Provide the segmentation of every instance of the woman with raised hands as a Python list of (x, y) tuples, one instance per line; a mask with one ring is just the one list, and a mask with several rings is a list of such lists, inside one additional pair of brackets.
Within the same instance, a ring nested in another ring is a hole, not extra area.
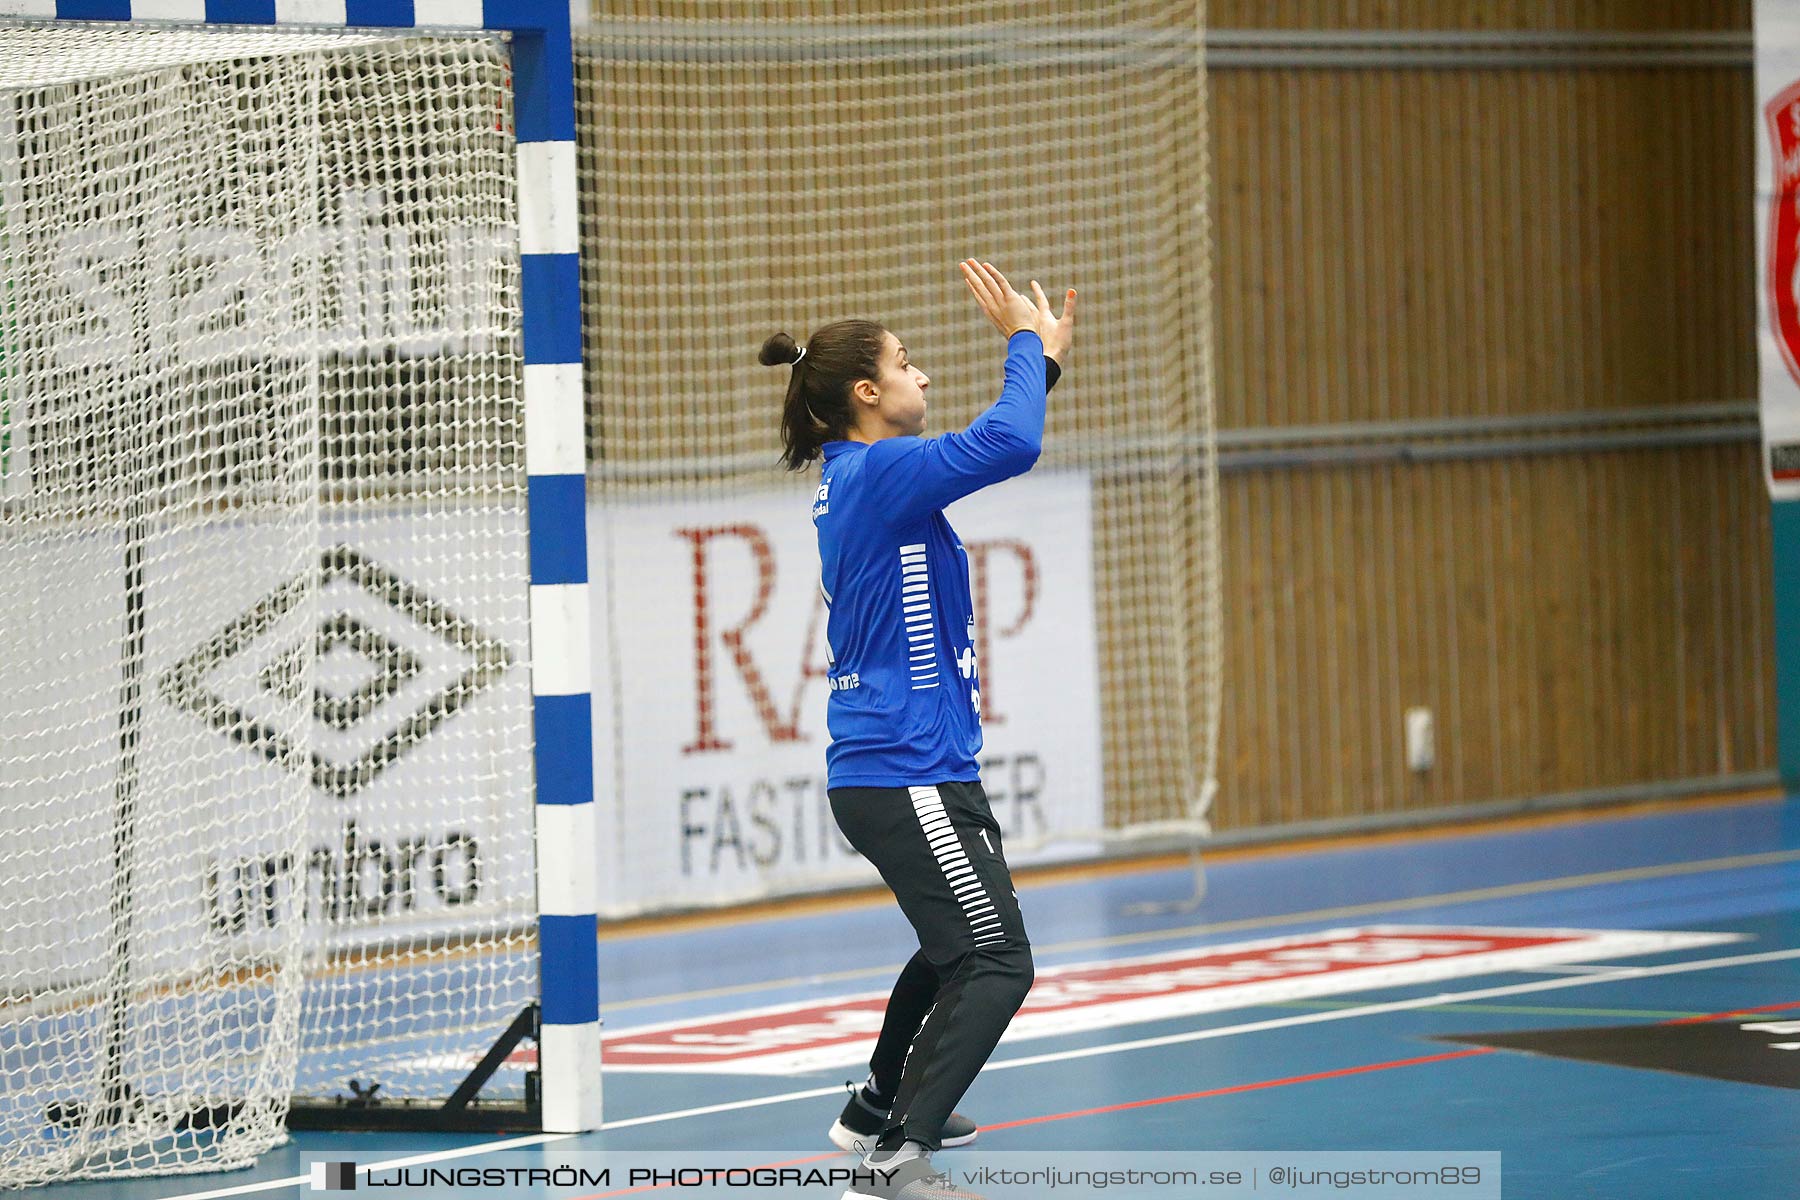
[(873, 321), (840, 321), (817, 330), (803, 347), (786, 334), (770, 336), (760, 352), (763, 365), (793, 365), (782, 416), (783, 464), (795, 471), (824, 459), (811, 513), (819, 540), (821, 589), (829, 609), (828, 794), (834, 816), (849, 842), (878, 869), (918, 936), (919, 947), (894, 985), (866, 1083), (855, 1089), (829, 1135), (842, 1149), (864, 1151), (867, 1177), (845, 1195), (872, 1200), (968, 1197), (932, 1168), (931, 1153), (975, 1140), (976, 1125), (954, 1111), (1032, 986), (1032, 958), (1000, 836), (979, 778), (981, 696), (966, 553), (942, 510), (957, 499), (1030, 470), (1041, 452), (1047, 393), (1058, 378), (1072, 341), (1076, 292), (1069, 289), (1058, 317), (1035, 280), (1028, 300), (990, 263), (965, 259), (958, 267), (977, 304), (1006, 340), (1004, 379), (998, 398), (964, 430), (926, 439), (928, 378), (896, 335)]

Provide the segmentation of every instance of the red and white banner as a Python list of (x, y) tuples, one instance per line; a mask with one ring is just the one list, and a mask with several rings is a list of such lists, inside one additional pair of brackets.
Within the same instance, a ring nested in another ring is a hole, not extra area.
[[(610, 500), (590, 507), (591, 578), (595, 581), (594, 705), (601, 857), (597, 872), (602, 913), (721, 903), (879, 880), (836, 830), (825, 791), (826, 617), (809, 487), (654, 503)], [(967, 550), (980, 666), (984, 739), (982, 779), (1014, 864), (1094, 852), (1092, 843), (1045, 841), (1054, 836), (1101, 827), (1102, 776), (1091, 552), (1090, 482), (1086, 473), (1039, 471), (969, 497), (947, 511)]]
[[(1514, 971), (1695, 948), (1741, 940), (1740, 934), (1402, 926), (1372, 926), (1196, 948), (1133, 958), (1040, 968), (1033, 989), (1004, 1037), (1012, 1042), (1281, 1002)], [(605, 1037), (603, 1055), (608, 1070), (791, 1075), (866, 1062), (880, 1028), (888, 994), (880, 992), (628, 1029)]]
[(1755, 11), (1757, 130), (1758, 328), (1760, 392), (1766, 468), (1773, 499), (1800, 499), (1800, 7), (1791, 0), (1757, 0)]

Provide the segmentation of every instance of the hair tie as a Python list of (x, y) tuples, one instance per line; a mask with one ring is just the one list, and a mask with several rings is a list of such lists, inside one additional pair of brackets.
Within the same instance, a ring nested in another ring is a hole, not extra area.
[(807, 353), (807, 347), (801, 346), (795, 359), (791, 361), (791, 365), (797, 366)]

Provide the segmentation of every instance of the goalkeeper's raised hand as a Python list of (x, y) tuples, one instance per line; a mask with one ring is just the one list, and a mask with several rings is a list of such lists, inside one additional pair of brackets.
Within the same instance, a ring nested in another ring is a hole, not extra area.
[(990, 264), (970, 259), (962, 261), (959, 266), (965, 280), (984, 313), (1006, 339), (1024, 328), (1041, 332), (1039, 312), (1031, 301), (1014, 290), (1001, 273)]
[(1030, 285), (1035, 299), (1036, 313), (1036, 327), (1044, 344), (1046, 356), (1054, 360), (1059, 367), (1065, 364), (1072, 342), (1077, 290), (1071, 288), (1066, 291), (1060, 318), (1052, 314), (1046, 295), (1034, 279)]

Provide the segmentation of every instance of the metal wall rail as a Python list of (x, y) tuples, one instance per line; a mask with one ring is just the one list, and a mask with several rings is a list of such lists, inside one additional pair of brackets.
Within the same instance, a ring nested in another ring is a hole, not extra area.
[(1750, 67), (1754, 45), (1748, 32), (1729, 31), (1623, 32), (1488, 30), (1391, 31), (1385, 30), (1283, 30), (1209, 29), (1206, 35), (1208, 68), (1421, 68)]
[(1589, 410), (1501, 416), (1367, 422), (1220, 431), (1218, 438), (1220, 466), (1223, 471), (1380, 463), (1464, 461), (1497, 458), (1639, 449), (1663, 449), (1755, 441), (1761, 436), (1757, 404), (1751, 400), (1610, 410)]
[[(1761, 435), (1756, 402), (1731, 402), (1502, 416), (1365, 422), (1223, 430), (1217, 436), (1220, 470), (1233, 471), (1400, 462), (1433, 462), (1637, 449), (1663, 449), (1757, 441)], [(637, 484), (695, 477), (740, 476), (766, 470), (775, 478), (775, 450), (728, 455), (621, 462), (591, 461), (589, 483)], [(1166, 458), (1172, 449), (1197, 450), (1192, 441), (1084, 438), (1078, 453), (1052, 436), (1047, 440), (1044, 458), (1048, 465), (1078, 465), (1102, 458), (1121, 470), (1143, 469)]]
[(1328, 466), (1465, 461), (1575, 453), (1599, 453), (1624, 450), (1667, 449), (1758, 441), (1761, 426), (1753, 421), (1683, 429), (1645, 430), (1615, 430), (1581, 434), (1563, 434), (1537, 438), (1506, 438), (1428, 442), (1384, 442), (1335, 446), (1250, 449), (1219, 449), (1220, 472)]
[[(577, 54), (617, 61), (791, 61), (890, 58), (962, 58), (970, 65), (1041, 62), (1182, 64), (1200, 39), (1183, 29), (1114, 28), (1086, 30), (1054, 29), (1036, 35), (1015, 25), (946, 27), (846, 22), (612, 20), (582, 25), (577, 41)], [(1751, 66), (1753, 46), (1749, 32), (1690, 31), (1644, 32), (1492, 30), (1301, 30), (1212, 28), (1203, 34), (1208, 68), (1403, 68), (1694, 67)]]

